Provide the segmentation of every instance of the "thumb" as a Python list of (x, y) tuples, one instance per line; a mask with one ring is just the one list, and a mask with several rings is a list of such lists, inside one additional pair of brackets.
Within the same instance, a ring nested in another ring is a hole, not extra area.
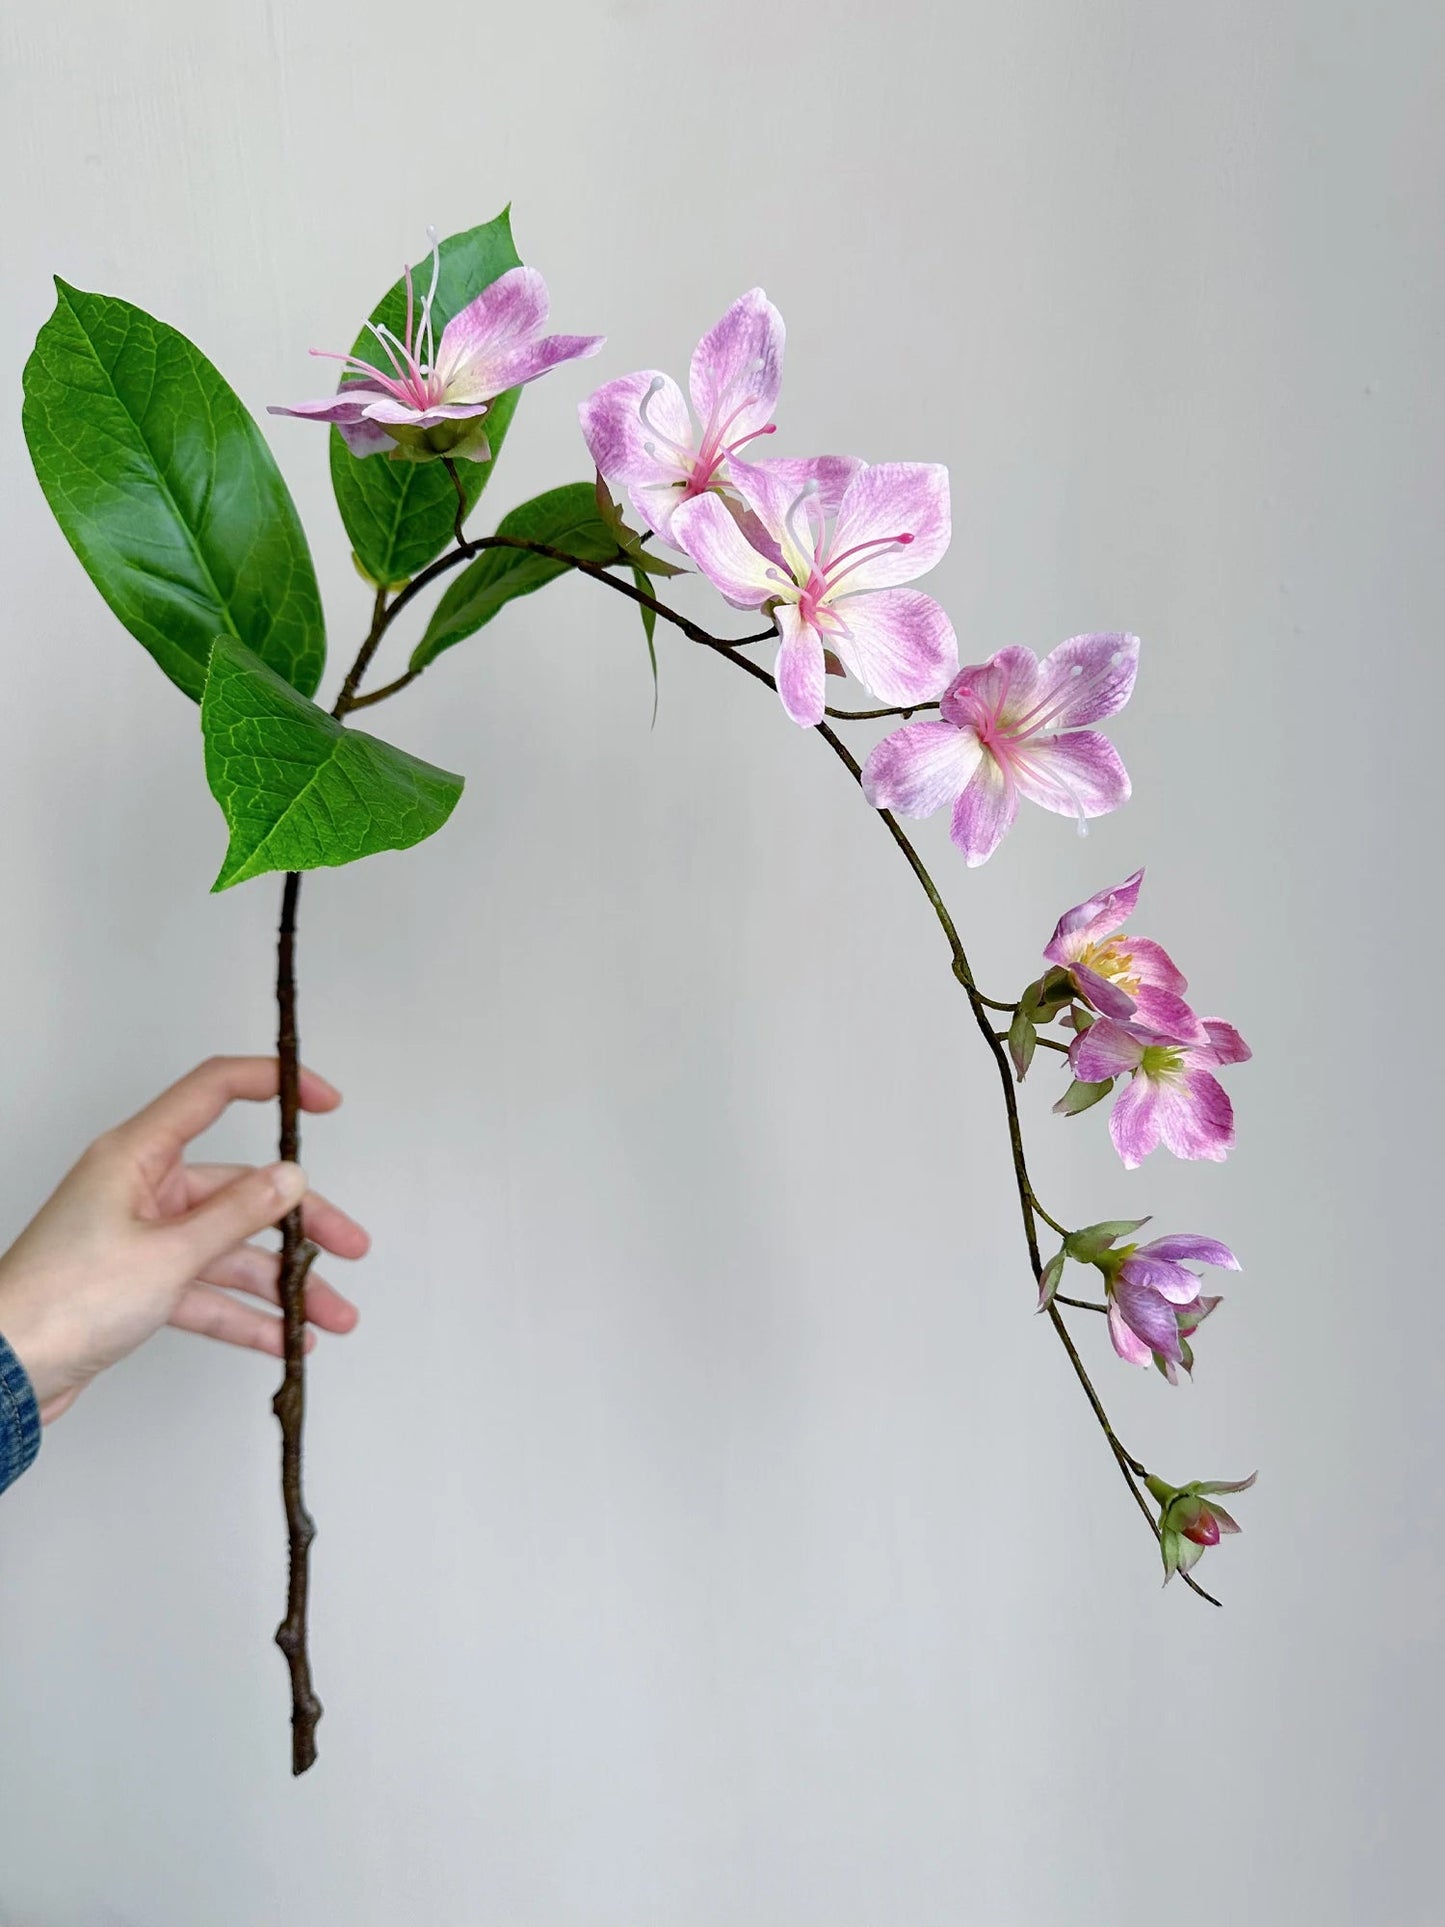
[(309, 1187), (305, 1172), (296, 1163), (283, 1162), (243, 1174), (168, 1227), (171, 1237), (185, 1250), (192, 1269), (198, 1269), (273, 1224), (301, 1201)]

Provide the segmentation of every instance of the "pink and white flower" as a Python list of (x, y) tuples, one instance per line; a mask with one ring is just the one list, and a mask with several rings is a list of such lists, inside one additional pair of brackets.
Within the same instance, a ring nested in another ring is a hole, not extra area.
[(1109, 1120), (1110, 1136), (1126, 1168), (1135, 1169), (1161, 1142), (1178, 1158), (1224, 1161), (1235, 1140), (1234, 1117), (1230, 1099), (1212, 1072), (1218, 1067), (1248, 1060), (1252, 1054), (1235, 1028), (1217, 1019), (1203, 1019), (1204, 1042), (1190, 1044), (1157, 1034), (1135, 1023), (1102, 1016), (1073, 1041), (1069, 1055), (1075, 1078), (1084, 1084), (1101, 1084), (1126, 1075), (1130, 1081), (1116, 1098)]
[(1007, 647), (985, 663), (964, 668), (942, 695), (939, 720), (906, 724), (877, 744), (864, 765), (863, 788), (870, 803), (908, 817), (925, 817), (947, 805), (952, 807), (951, 836), (971, 868), (988, 860), (1015, 819), (1020, 795), (1055, 813), (1077, 817), (1079, 824), (1118, 808), (1130, 795), (1130, 780), (1112, 743), (1087, 725), (1117, 713), (1130, 699), (1137, 672), (1139, 641), (1131, 635), (1110, 632), (1077, 636), (1059, 645), (1041, 663), (1027, 647)]
[(1127, 1362), (1145, 1366), (1154, 1360), (1171, 1384), (1177, 1382), (1178, 1368), (1193, 1369), (1189, 1337), (1222, 1300), (1202, 1293), (1200, 1277), (1181, 1261), (1188, 1260), (1238, 1271), (1238, 1261), (1227, 1245), (1193, 1234), (1179, 1234), (1102, 1255), (1098, 1262), (1106, 1277), (1109, 1333), (1116, 1353)]
[(381, 350), (376, 364), (350, 355), (312, 350), (313, 355), (340, 360), (352, 375), (334, 396), (289, 406), (272, 405), (267, 412), (334, 423), (355, 456), (387, 451), (395, 458), (426, 461), (448, 456), (483, 462), (491, 456), (482, 420), (498, 396), (568, 360), (592, 356), (603, 346), (604, 336), (541, 336), (550, 306), (545, 280), (537, 270), (521, 266), (503, 273), (448, 322), (436, 341), (432, 315), (440, 269), (440, 250), (433, 230), (431, 284), (417, 314), (410, 267), (406, 271), (407, 305), (405, 336), (401, 340), (383, 324), (367, 323)]
[(1064, 913), (1043, 953), (1045, 959), (1066, 971), (1081, 996), (1101, 1015), (1133, 1020), (1156, 1034), (1194, 1043), (1206, 1042), (1204, 1026), (1182, 997), (1188, 982), (1163, 947), (1151, 939), (1119, 935), (1136, 908), (1144, 873), (1141, 868), (1117, 887), (1099, 893)]
[[(731, 488), (741, 449), (776, 431), (771, 416), (780, 390), (785, 334), (782, 316), (759, 287), (741, 296), (699, 342), (691, 358), (688, 398), (669, 375), (649, 368), (605, 383), (578, 409), (582, 432), (600, 475), (627, 492), (635, 513), (649, 529), (676, 547), (671, 523), (677, 507), (701, 495)], [(857, 463), (841, 458), (821, 458), (815, 463), (771, 459), (765, 464), (791, 483), (794, 494), (812, 474), (838, 495)]]
[(804, 726), (817, 725), (825, 713), (826, 650), (834, 653), (849, 672), (885, 703), (920, 703), (939, 695), (957, 663), (957, 639), (946, 614), (930, 596), (904, 585), (933, 567), (947, 549), (951, 531), (947, 469), (939, 465), (906, 463), (858, 464), (835, 500), (828, 476), (815, 470), (801, 482), (779, 464), (733, 464), (733, 483), (746, 508), (740, 518), (714, 493), (697, 494), (672, 512), (673, 538), (728, 600), (740, 608), (772, 607), (781, 642), (775, 670), (779, 695), (790, 718)]

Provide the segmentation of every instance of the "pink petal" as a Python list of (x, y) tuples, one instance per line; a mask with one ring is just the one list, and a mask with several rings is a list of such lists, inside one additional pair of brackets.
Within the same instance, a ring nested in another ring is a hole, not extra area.
[(1158, 1114), (1159, 1086), (1152, 1080), (1136, 1075), (1118, 1095), (1109, 1118), (1110, 1136), (1126, 1169), (1136, 1169), (1160, 1142), (1160, 1126)]
[(1196, 1234), (1175, 1234), (1156, 1239), (1140, 1247), (1137, 1256), (1145, 1255), (1166, 1261), (1193, 1261), (1233, 1270), (1240, 1270), (1238, 1261), (1230, 1248), (1222, 1243)]
[(746, 540), (733, 514), (717, 494), (709, 492), (679, 503), (671, 518), (671, 540), (675, 541), (728, 600), (740, 608), (756, 608), (779, 591), (778, 567)]
[(1119, 755), (1107, 738), (1088, 730), (1062, 735), (1043, 735), (1027, 739), (1009, 749), (1009, 760), (1018, 787), (1031, 801), (1059, 814), (1083, 819), (1097, 817), (1118, 808), (1130, 796), (1130, 782)]
[(1120, 929), (1135, 911), (1144, 875), (1142, 867), (1119, 886), (1100, 892), (1064, 913), (1043, 953), (1046, 960), (1062, 965), (1072, 962), (1090, 945)]
[(387, 391), (378, 385), (361, 382), (349, 384), (335, 395), (292, 405), (267, 405), (269, 414), (319, 420), (340, 425), (360, 421), (372, 403), (387, 396)]
[(1138, 667), (1139, 638), (1121, 633), (1110, 632), (1077, 636), (1059, 645), (1041, 662), (1037, 702), (1049, 701), (1052, 713), (1042, 727), (1057, 731), (1078, 729), (1116, 713), (1127, 703), (1134, 686)]
[(973, 776), (955, 804), (950, 831), (952, 841), (962, 850), (968, 867), (978, 867), (992, 855), (1016, 817), (1018, 804), (1016, 787), (993, 754), (984, 752)]
[(825, 606), (827, 639), (852, 674), (884, 703), (906, 704), (936, 698), (957, 668), (957, 643), (951, 623), (937, 601), (910, 587), (863, 593)]
[(446, 387), (456, 389), (458, 399), (484, 398), (466, 393), (474, 370), (484, 369), (496, 355), (535, 335), (547, 323), (549, 298), (544, 277), (535, 269), (519, 265), (498, 277), (447, 323), (437, 346), (436, 371)]
[(1125, 1271), (1115, 1282), (1114, 1300), (1125, 1323), (1149, 1349), (1176, 1363), (1180, 1360), (1178, 1327), (1173, 1308), (1155, 1292), (1138, 1284)]
[(353, 456), (363, 458), (385, 451), (390, 451), (396, 447), (395, 439), (379, 424), (365, 419), (354, 422), (337, 422), (337, 429)]
[(816, 630), (804, 621), (796, 604), (783, 604), (776, 612), (776, 621), (782, 640), (775, 666), (775, 677), (780, 698), (787, 713), (798, 724), (811, 727), (822, 721), (825, 707), (825, 666), (823, 642)]
[[(626, 487), (662, 480), (672, 483), (681, 477), (681, 463), (656, 436), (656, 432), (687, 449), (693, 443), (693, 430), (685, 400), (677, 383), (653, 370), (643, 370), (603, 384), (579, 408), (580, 427), (596, 468), (611, 482)], [(644, 424), (640, 411), (645, 403), (651, 428)], [(654, 453), (647, 453), (647, 443), (653, 443)]]
[(1126, 940), (1125, 946), (1132, 960), (1130, 974), (1138, 977), (1142, 985), (1152, 986), (1181, 996), (1188, 988), (1187, 980), (1161, 945), (1152, 939), (1132, 936)]
[(1232, 1106), (1229, 1097), (1217, 1080), (1206, 1070), (1187, 1070), (1181, 1078), (1161, 1085), (1158, 1112), (1160, 1134), (1168, 1149), (1179, 1158), (1224, 1161), (1235, 1140)]
[(1141, 1062), (1145, 1041), (1137, 1031), (1114, 1018), (1105, 1016), (1101, 1018), (1076, 1040), (1071, 1051), (1071, 1061), (1076, 1077), (1085, 1082), (1097, 1082), (1135, 1071)]
[(1132, 1364), (1146, 1366), (1151, 1362), (1152, 1352), (1150, 1346), (1145, 1343), (1132, 1331), (1117, 1303), (1111, 1303), (1108, 1312), (1108, 1331), (1115, 1350), (1119, 1357)]
[(1155, 1294), (1173, 1305), (1184, 1306), (1193, 1304), (1199, 1295), (1199, 1277), (1181, 1265), (1150, 1256), (1141, 1248), (1125, 1260), (1120, 1272), (1121, 1279), (1126, 1278), (1135, 1286)]
[(1191, 1055), (1191, 1061), (1203, 1064), (1224, 1065), (1247, 1061), (1253, 1056), (1251, 1050), (1234, 1027), (1218, 1019), (1204, 1019), (1204, 1028), (1208, 1039), (1207, 1047)]
[(1231, 1514), (1211, 1499), (1208, 1509), (1222, 1534), (1237, 1534), (1242, 1530)]
[(985, 663), (965, 667), (946, 692), (941, 704), (941, 712), (945, 719), (963, 725), (992, 723), (1006, 707), (1025, 709), (1030, 705), (1038, 680), (1038, 664), (1031, 650), (1019, 646), (1010, 646), (998, 652)]
[(937, 720), (907, 724), (891, 733), (874, 747), (863, 768), (862, 784), (866, 800), (875, 807), (891, 809), (906, 817), (925, 817), (959, 797), (971, 779), (983, 753), (974, 733)]
[(473, 418), (486, 412), (490, 403), (438, 403), (421, 410), (386, 395), (369, 402), (365, 410), (365, 419), (383, 424), (424, 428), (449, 420)]
[(1120, 1019), (1127, 1019), (1135, 1013), (1136, 1007), (1134, 999), (1117, 985), (1084, 965), (1074, 964), (1070, 972), (1075, 985), (1098, 1012)]
[(485, 362), (474, 364), (468, 375), (447, 389), (448, 399), (475, 398), (478, 390), (488, 398), (534, 380), (555, 367), (573, 359), (589, 358), (599, 352), (606, 337), (554, 335), (500, 350)]
[(1204, 1026), (1187, 1003), (1180, 996), (1142, 983), (1135, 998), (1138, 1023), (1163, 1038), (1189, 1045), (1197, 1045), (1207, 1042)]
[(704, 429), (731, 420), (723, 431), (723, 441), (734, 442), (766, 426), (780, 389), (785, 333), (783, 318), (759, 287), (740, 297), (698, 343), (690, 363), (690, 389), (693, 406)]
[[(854, 476), (842, 500), (828, 553), (830, 563), (850, 568), (841, 585), (849, 589), (877, 589), (912, 581), (932, 568), (947, 550), (951, 529), (948, 470), (939, 464), (893, 462), (865, 466)], [(911, 541), (873, 550), (854, 558), (861, 565), (853, 569), (841, 558), (863, 545), (907, 534)]]
[(776, 486), (777, 495), (768, 499), (782, 503), (783, 513), (809, 482), (817, 484), (819, 502), (825, 515), (836, 516), (846, 488), (864, 464), (857, 457), (823, 456), (807, 458), (766, 458), (746, 464), (735, 456), (729, 459), (726, 470), (728, 477), (743, 489), (743, 478), (759, 471)]

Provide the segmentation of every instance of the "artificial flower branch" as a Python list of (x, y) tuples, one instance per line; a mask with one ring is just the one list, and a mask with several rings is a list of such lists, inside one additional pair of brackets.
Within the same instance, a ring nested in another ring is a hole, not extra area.
[[(987, 1015), (988, 1010), (1014, 1013), (1019, 1004), (986, 997), (978, 988), (957, 928), (938, 888), (912, 842), (889, 809), (877, 812), (928, 898), (952, 953), (953, 967), (999, 1071), (1005, 1102), (1015, 1180), (1022, 1208), (1031, 1270), (1037, 1285), (1045, 1270), (1034, 1224), (1035, 1217), (1063, 1237), (1069, 1232), (1039, 1204), (1028, 1174), (1014, 1084), (1005, 1047), (1007, 1033), (996, 1033)], [(507, 536), (468, 538), (459, 526), (457, 544), (422, 573), (427, 583), (491, 548), (513, 548), (561, 563), (600, 582), (663, 619), (696, 644), (732, 660), (755, 679), (776, 690), (776, 680), (759, 665), (736, 653), (743, 645), (775, 638), (776, 628), (734, 640), (715, 636), (653, 595), (608, 572), (611, 566), (579, 558), (553, 545)], [(1148, 1468), (1123, 1447), (1055, 1305), (1061, 1302), (1094, 1311), (1108, 1308), (1057, 1296), (1045, 1308), (1130, 1490), (1157, 1543), (1159, 1527), (1136, 1482), (1148, 1477)], [(420, 576), (383, 609), (379, 590), (377, 615), (357, 663), (362, 674), (392, 618), (424, 583)], [(366, 696), (354, 693), (359, 670), (354, 664), (348, 711), (381, 702), (405, 687), (422, 672), (414, 670)], [(825, 722), (814, 728), (861, 786), (864, 768)], [(1213, 1605), (1221, 1604), (1186, 1571), (1180, 1575), (1189, 1588)], [(1041, 1036), (1036, 1042), (1066, 1054), (1071, 1047)], [(464, 501), (458, 488), (458, 525)]]

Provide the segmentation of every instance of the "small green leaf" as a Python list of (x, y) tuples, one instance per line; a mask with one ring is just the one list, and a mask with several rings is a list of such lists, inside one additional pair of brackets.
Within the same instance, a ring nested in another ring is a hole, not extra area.
[(1045, 1267), (1039, 1282), (1039, 1297), (1037, 1309), (1042, 1312), (1051, 1304), (1062, 1280), (1066, 1259), (1065, 1249), (1061, 1249), (1049, 1261)]
[(1016, 1011), (1008, 1033), (1008, 1047), (1018, 1081), (1022, 1082), (1034, 1057), (1037, 1043), (1037, 1030), (1026, 1004), (1022, 1002)]
[[(359, 562), (374, 582), (389, 584), (411, 577), (450, 544), (457, 504), (455, 489), (441, 462), (394, 461), (382, 452), (361, 458), (351, 455), (337, 429), (331, 429), (330, 468), (338, 509)], [(494, 220), (441, 241), (438, 289), (432, 312), (436, 339), (447, 323), (502, 273), (521, 265), (510, 230), (510, 208)], [(470, 513), (489, 480), (517, 404), (520, 388), (498, 397), (485, 418), (491, 461), (458, 463)], [(373, 309), (370, 320), (404, 337), (407, 303), (405, 277), (398, 279)], [(383, 351), (370, 329), (362, 328), (350, 352), (372, 363)], [(430, 258), (412, 269), (416, 305), (430, 284)]]
[[(440, 601), (410, 661), (413, 672), (423, 669), (444, 651), (484, 627), (509, 601), (533, 592), (569, 571), (568, 563), (519, 549), (495, 548), (485, 550), (458, 575)], [(589, 562), (603, 563), (619, 559), (616, 541), (599, 514), (594, 490), (591, 484), (580, 483), (561, 486), (518, 506), (500, 521), (497, 535), (539, 542)]]
[(290, 496), (256, 422), (210, 362), (184, 336), (128, 302), (72, 288), (57, 278), (57, 307), (41, 329), (24, 374), (24, 431), (42, 490), (70, 544), (116, 616), (185, 694), (200, 698), (213, 639), (220, 633), (237, 638), (292, 685), (309, 695), (319, 684), (325, 657), (324, 622), (311, 556)]
[[(638, 604), (648, 653), (654, 689), (654, 699), (651, 723), (654, 728), (657, 719), (660, 691), (655, 635), (656, 611), (644, 604)], [(652, 593), (648, 575), (639, 567), (634, 565), (632, 571), (634, 586), (643, 593)]]
[(378, 739), (345, 727), (298, 693), (241, 644), (224, 636), (215, 641), (201, 706), (207, 779), (229, 825), (231, 838), (215, 891), (268, 872), (339, 866), (380, 851), (411, 847), (445, 824), (462, 791), (463, 778), (426, 763)]
[(1054, 1113), (1067, 1116), (1077, 1114), (1100, 1102), (1112, 1088), (1112, 1079), (1098, 1082), (1086, 1082), (1075, 1079), (1053, 1108)]

